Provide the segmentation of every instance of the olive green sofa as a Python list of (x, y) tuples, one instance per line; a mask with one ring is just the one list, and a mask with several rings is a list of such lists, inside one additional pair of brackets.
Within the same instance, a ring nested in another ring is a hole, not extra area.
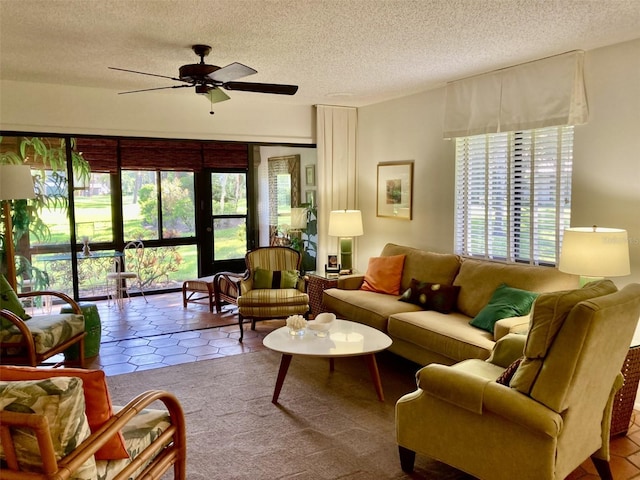
[(578, 288), (580, 277), (563, 273), (554, 268), (505, 263), (462, 258), (458, 255), (429, 252), (411, 247), (389, 243), (382, 249), (381, 256), (405, 255), (400, 292), (404, 292), (410, 285), (413, 278), (426, 282), (460, 287), (454, 310), (446, 314), (431, 310), (424, 310), (416, 304), (399, 301), (400, 296), (361, 290), (364, 275), (352, 275), (339, 278), (337, 287), (323, 291), (323, 306), (338, 317), (366, 324), (385, 332), (392, 338), (393, 343), (389, 350), (418, 364), (425, 365), (435, 362), (450, 365), (466, 359), (475, 358), (485, 360), (489, 357), (496, 341), (508, 333), (527, 331), (529, 319), (528, 315), (503, 319), (496, 322), (493, 333), (472, 326), (468, 323), (486, 306), (497, 287), (504, 283), (511, 287), (539, 293)]

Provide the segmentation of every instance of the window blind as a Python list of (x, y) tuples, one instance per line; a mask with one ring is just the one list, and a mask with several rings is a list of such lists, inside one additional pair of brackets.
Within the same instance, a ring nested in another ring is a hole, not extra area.
[(553, 126), (576, 125), (586, 123), (588, 118), (588, 109), (584, 79), (584, 51), (575, 51), (451, 82), (446, 87), (446, 99), (443, 134), (444, 138), (453, 138), (483, 134), (512, 131), (537, 129)]
[(573, 126), (531, 130), (456, 138), (456, 172), (455, 249), (458, 254), (493, 259), (534, 264), (555, 264), (559, 254), (562, 233), (570, 224)]

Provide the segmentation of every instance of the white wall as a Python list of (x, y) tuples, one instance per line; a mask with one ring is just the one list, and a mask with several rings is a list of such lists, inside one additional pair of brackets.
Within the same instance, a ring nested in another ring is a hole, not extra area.
[(6, 81), (1, 81), (0, 86), (0, 130), (13, 131), (134, 136), (169, 138), (184, 138), (241, 141), (309, 144), (315, 142), (315, 112), (312, 106), (302, 106), (278, 101), (277, 97), (235, 91), (231, 100), (213, 105), (214, 115), (209, 114), (211, 106), (205, 98), (190, 91), (176, 90), (119, 95), (113, 90), (46, 84)]
[[(368, 257), (378, 255), (385, 242), (393, 242), (438, 251), (451, 252), (453, 247), (454, 171), (454, 143), (442, 139), (444, 88), (429, 92), (359, 109), (358, 153), (359, 205), (363, 212), (364, 236), (358, 238), (357, 270), (366, 271)], [(585, 66), (585, 76), (590, 112), (589, 123), (575, 128), (572, 197), (572, 226), (601, 226), (623, 228), (628, 231), (632, 275), (613, 279), (620, 288), (630, 282), (640, 282), (640, 39), (633, 41), (587, 52)], [(415, 219), (411, 222), (375, 217), (376, 166), (379, 161), (415, 159), (413, 211)], [(637, 328), (633, 344), (640, 344), (640, 328)]]
[[(454, 142), (441, 139), (444, 102), (444, 88), (358, 109), (358, 152), (359, 206), (362, 210), (365, 234), (358, 239), (358, 270), (365, 271), (369, 256), (378, 255), (384, 243), (395, 242), (438, 251), (453, 251), (454, 169)], [(630, 238), (631, 276), (614, 279), (619, 286), (632, 282), (640, 282), (640, 39), (587, 52), (585, 74), (590, 111), (589, 123), (575, 128), (572, 209), (572, 226), (600, 225), (627, 229)], [(415, 160), (413, 211), (414, 221), (409, 221), (375, 217), (376, 167), (378, 163), (393, 160)]]

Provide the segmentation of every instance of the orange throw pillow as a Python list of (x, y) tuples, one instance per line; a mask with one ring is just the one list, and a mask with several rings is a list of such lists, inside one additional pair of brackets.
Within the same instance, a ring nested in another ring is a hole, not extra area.
[(374, 257), (369, 259), (368, 267), (360, 290), (364, 290), (395, 295), (400, 295), (400, 287), (404, 264), (406, 255)]
[[(42, 369), (31, 367), (7, 366), (0, 366), (0, 380), (11, 381), (39, 380), (54, 377), (77, 377), (82, 380), (85, 399), (87, 420), (92, 433), (99, 429), (103, 424), (113, 416), (112, 404), (107, 387), (105, 373), (101, 370), (87, 370), (74, 368)], [(107, 460), (128, 459), (129, 455), (125, 447), (124, 437), (120, 431), (95, 453), (96, 460)]]

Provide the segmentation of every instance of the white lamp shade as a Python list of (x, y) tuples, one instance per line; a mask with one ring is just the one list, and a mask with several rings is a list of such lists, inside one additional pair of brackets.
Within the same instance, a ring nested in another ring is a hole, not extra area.
[(11, 200), (35, 198), (33, 179), (31, 175), (31, 168), (27, 165), (0, 165), (0, 200)]
[(291, 229), (302, 229), (306, 228), (307, 224), (307, 213), (306, 208), (301, 208), (297, 207), (295, 208), (291, 208)]
[(624, 276), (630, 274), (629, 247), (627, 231), (620, 229), (597, 227), (573, 227), (565, 230), (559, 264), (559, 270), (568, 273), (589, 277), (605, 277)]
[(336, 210), (330, 212), (328, 232), (328, 236), (345, 237), (363, 236), (363, 226), (362, 222), (361, 211), (357, 210)]

